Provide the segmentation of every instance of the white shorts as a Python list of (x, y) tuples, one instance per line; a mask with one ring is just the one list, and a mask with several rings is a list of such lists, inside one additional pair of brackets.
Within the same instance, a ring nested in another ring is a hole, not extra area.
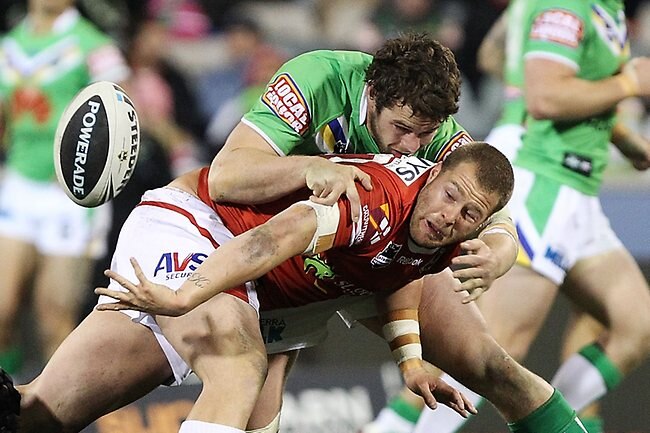
[(484, 140), (499, 150), (511, 161), (513, 161), (519, 148), (521, 147), (522, 141), (522, 136), (525, 131), (524, 126), (513, 124), (505, 124), (493, 128)]
[(611, 228), (608, 218), (603, 212), (598, 197), (586, 195), (563, 184), (515, 166), (515, 186), (512, 198), (508, 205), (511, 215), (517, 226), (520, 242), (518, 263), (531, 268), (559, 285), (564, 281), (567, 272), (580, 260), (623, 247), (621, 242)]
[(46, 255), (67, 256), (85, 256), (97, 259), (106, 253), (107, 234), (110, 229), (111, 217), (110, 204), (90, 209), (74, 204), (56, 182), (36, 182), (10, 170), (6, 170), (0, 182), (0, 235), (10, 238), (18, 239), (34, 245), (39, 253)]
[(300, 307), (273, 310), (260, 312), (260, 326), (267, 351), (270, 354), (311, 347), (319, 344), (325, 340), (328, 334), (328, 321), (333, 317), (338, 315), (348, 327), (352, 327), (357, 319), (371, 317), (376, 315), (375, 299), (373, 295), (345, 297), (315, 303)]
[[(196, 197), (183, 191), (171, 188), (161, 188), (145, 192), (141, 201), (162, 203), (165, 207), (141, 205), (134, 209), (123, 225), (111, 263), (111, 269), (123, 276), (131, 281), (137, 281), (133, 268), (129, 261), (130, 257), (136, 258), (147, 278), (156, 283), (163, 284), (174, 290), (178, 290), (182, 284), (205, 259), (220, 245), (233, 238), (233, 234), (224, 226), (215, 212)], [(163, 334), (154, 317), (149, 314), (130, 310), (122, 312), (137, 322), (151, 329), (165, 354), (174, 373), (175, 384), (180, 384), (191, 371), (188, 365), (173, 347)], [(249, 302), (253, 308), (258, 309), (256, 294), (252, 283), (247, 283)], [(111, 281), (108, 287), (114, 290), (124, 290), (117, 282)], [(105, 296), (100, 296), (98, 303), (115, 302), (112, 298)]]
[[(232, 239), (233, 235), (223, 224), (214, 211), (193, 195), (171, 188), (161, 188), (144, 193), (142, 200), (163, 203), (168, 208), (146, 205), (141, 205), (135, 208), (123, 225), (111, 264), (112, 269), (131, 281), (137, 281), (129, 259), (134, 256), (138, 261), (146, 277), (154, 282), (166, 285), (173, 290), (177, 290), (185, 280), (216, 247)], [(345, 309), (346, 322), (350, 327), (354, 320), (374, 316), (376, 312), (374, 296), (339, 298), (298, 307), (260, 312), (260, 326), (268, 353), (276, 353), (313, 346), (322, 342), (327, 336), (327, 322), (341, 309)], [(153, 316), (140, 312), (129, 310), (123, 312), (135, 322), (146, 326), (152, 330), (174, 373), (174, 385), (180, 384), (191, 372), (189, 365), (185, 362), (164, 335)], [(255, 284), (250, 282), (245, 285), (249, 304), (259, 312)], [(119, 284), (111, 280), (109, 287), (114, 290), (124, 290)], [(112, 298), (101, 296), (97, 303), (115, 302)], [(195, 222), (190, 222), (189, 215)]]

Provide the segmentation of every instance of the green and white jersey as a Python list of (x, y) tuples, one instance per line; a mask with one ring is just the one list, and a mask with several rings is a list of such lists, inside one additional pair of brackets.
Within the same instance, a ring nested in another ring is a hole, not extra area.
[(27, 17), (0, 41), (0, 100), (3, 106), (7, 128), (5, 139), (8, 145), (7, 163), (8, 167), (30, 179), (38, 181), (54, 181), (53, 142), (58, 121), (66, 105), (79, 90), (91, 82), (100, 80), (121, 81), (128, 75), (128, 68), (118, 48), (104, 35), (74, 9), (68, 9), (54, 21), (53, 31), (46, 34), (35, 34)]
[[(298, 154), (312, 155), (326, 153), (380, 153), (379, 147), (371, 136), (365, 123), (367, 111), (367, 95), (365, 81), (365, 72), (372, 60), (372, 56), (359, 52), (319, 50), (303, 54), (285, 63), (275, 75), (257, 103), (243, 118), (243, 122), (261, 134), (279, 155)], [(418, 151), (418, 156), (437, 162), (451, 150), (471, 140), (467, 132), (451, 116), (441, 124), (431, 143)]]
[[(535, 58), (545, 58), (564, 63), (575, 69), (578, 79), (597, 81), (616, 74), (629, 57), (629, 43), (622, 0), (539, 0), (524, 2), (529, 11), (523, 13), (524, 32), (527, 36), (523, 49), (523, 59)], [(523, 138), (523, 144), (516, 157), (515, 164), (559, 181), (586, 194), (597, 195), (608, 159), (608, 148), (616, 112), (612, 111), (581, 120), (569, 121), (536, 120), (528, 115), (526, 121), (526, 133)]]

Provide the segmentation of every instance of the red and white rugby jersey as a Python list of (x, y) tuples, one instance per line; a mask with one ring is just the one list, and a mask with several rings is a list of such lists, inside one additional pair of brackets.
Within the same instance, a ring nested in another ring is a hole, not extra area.
[[(358, 185), (362, 208), (361, 219), (353, 224), (350, 215), (350, 204), (344, 196), (338, 202), (340, 217), (333, 248), (314, 256), (298, 256), (288, 260), (258, 280), (259, 284), (257, 292), (261, 310), (293, 307), (348, 295), (361, 295), (384, 290), (396, 290), (423, 275), (437, 272), (448, 266), (450, 259), (460, 252), (457, 242), (444, 248), (424, 249), (414, 244), (409, 237), (409, 218), (420, 190), (426, 182), (433, 162), (415, 157), (396, 158), (390, 155), (344, 155), (330, 158), (339, 163), (354, 164), (371, 176), (374, 190), (368, 191)], [(306, 189), (271, 203), (259, 205), (216, 204), (209, 201), (207, 190), (207, 168), (201, 174), (199, 185), (199, 196), (217, 212), (228, 229), (237, 235), (263, 223), (295, 202), (308, 199), (310, 191)]]

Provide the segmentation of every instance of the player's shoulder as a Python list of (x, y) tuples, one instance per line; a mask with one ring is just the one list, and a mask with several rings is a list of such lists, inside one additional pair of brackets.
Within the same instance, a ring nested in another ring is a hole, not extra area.
[(371, 56), (365, 53), (353, 51), (325, 50), (316, 50), (301, 54), (289, 60), (280, 68), (279, 73), (284, 73), (289, 75), (301, 84), (309, 84), (322, 86), (323, 83), (329, 82), (333, 88), (337, 88), (339, 83), (346, 81), (346, 77), (364, 77), (366, 68), (372, 60)]
[(555, 12), (558, 16), (557, 18), (560, 19), (563, 13), (568, 15), (565, 18), (566, 24), (570, 26), (570, 16), (576, 16), (582, 18), (586, 18), (591, 12), (592, 3), (582, 0), (538, 0), (531, 3), (530, 6), (533, 12), (533, 17), (543, 14)]
[(77, 36), (81, 45), (88, 49), (92, 49), (106, 45), (113, 45), (114, 43), (110, 36), (104, 32), (94, 23), (83, 16), (79, 16), (78, 20), (73, 29), (74, 32)]

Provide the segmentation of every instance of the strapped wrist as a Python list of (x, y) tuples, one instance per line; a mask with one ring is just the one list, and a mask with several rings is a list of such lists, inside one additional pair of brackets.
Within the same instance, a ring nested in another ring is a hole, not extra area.
[(389, 344), (393, 358), (402, 372), (406, 371), (413, 368), (418, 368), (422, 366), (422, 350), (420, 342), (420, 333), (417, 309), (401, 309), (388, 312), (384, 317), (385, 324), (382, 328), (383, 336)]

